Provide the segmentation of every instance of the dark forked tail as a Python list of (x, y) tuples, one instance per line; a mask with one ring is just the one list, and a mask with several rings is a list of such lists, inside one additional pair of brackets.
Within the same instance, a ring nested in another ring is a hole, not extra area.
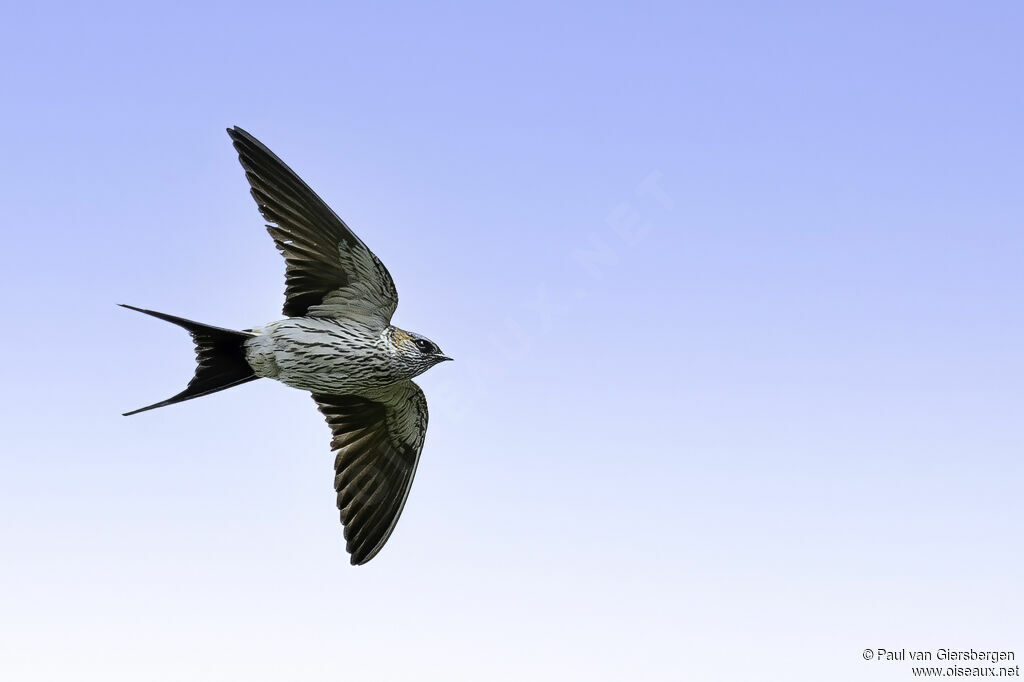
[(184, 328), (191, 334), (195, 345), (197, 364), (194, 376), (185, 390), (166, 400), (126, 413), (125, 416), (203, 396), (253, 380), (257, 378), (245, 357), (244, 342), (255, 334), (225, 329), (202, 324), (182, 318), (120, 303), (123, 307), (153, 316)]

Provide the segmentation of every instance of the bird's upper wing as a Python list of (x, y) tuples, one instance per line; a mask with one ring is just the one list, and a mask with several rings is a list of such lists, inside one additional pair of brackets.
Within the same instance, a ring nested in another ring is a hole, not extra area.
[(428, 419), (427, 404), (422, 390), (412, 381), (403, 381), (383, 389), (372, 399), (354, 395), (312, 394), (333, 432), (331, 446), (335, 453), (335, 488), (348, 551), (353, 565), (366, 563), (378, 553), (390, 536), (402, 511), (410, 489), (423, 445)]
[(228, 130), (261, 214), (270, 223), (266, 226), (286, 262), (286, 299), (283, 311), (286, 316), (324, 316), (377, 318), (387, 325), (398, 303), (398, 297), (392, 278), (382, 263), (334, 212), (291, 169), (263, 144), (244, 130), (235, 127)]

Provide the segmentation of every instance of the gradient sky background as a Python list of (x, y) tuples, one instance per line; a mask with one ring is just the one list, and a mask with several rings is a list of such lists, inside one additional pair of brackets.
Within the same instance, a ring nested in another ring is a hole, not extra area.
[[(407, 3), (378, 9), (331, 3), (25, 3), (8, 6), (0, 29), (3, 226), (3, 440), (0, 475), (0, 676), (12, 680), (908, 680), (909, 664), (863, 662), (863, 648), (1008, 648), (1024, 658), (1022, 552), (1024, 279), (1023, 6), (1016, 2), (516, 4)], [(238, 329), (279, 318), (284, 267), (265, 232), (224, 129), (237, 123), (258, 136), (295, 168), (355, 229), (391, 269), (402, 297), (395, 323), (430, 336), (457, 359), (422, 376), (433, 416), (420, 469), (402, 520), (384, 551), (366, 567), (349, 568), (335, 509), (329, 431), (307, 395), (267, 381), (126, 419), (119, 413), (176, 394), (192, 375), (192, 347), (182, 330), (114, 306), (121, 301)]]

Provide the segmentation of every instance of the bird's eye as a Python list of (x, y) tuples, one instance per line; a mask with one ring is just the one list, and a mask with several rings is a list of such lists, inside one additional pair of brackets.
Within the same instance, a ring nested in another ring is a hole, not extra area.
[(434, 348), (433, 344), (427, 340), (421, 339), (416, 339), (415, 344), (419, 350), (425, 353), (429, 353), (433, 352)]

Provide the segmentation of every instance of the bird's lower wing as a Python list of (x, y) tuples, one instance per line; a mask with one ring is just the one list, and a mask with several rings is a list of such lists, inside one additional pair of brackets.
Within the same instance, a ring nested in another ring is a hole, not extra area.
[(411, 381), (404, 381), (382, 390), (371, 398), (353, 395), (312, 394), (332, 430), (331, 446), (335, 453), (335, 488), (348, 551), (353, 565), (366, 563), (378, 553), (393, 532), (410, 490), (424, 441), (428, 417), (426, 401), (421, 389)]

